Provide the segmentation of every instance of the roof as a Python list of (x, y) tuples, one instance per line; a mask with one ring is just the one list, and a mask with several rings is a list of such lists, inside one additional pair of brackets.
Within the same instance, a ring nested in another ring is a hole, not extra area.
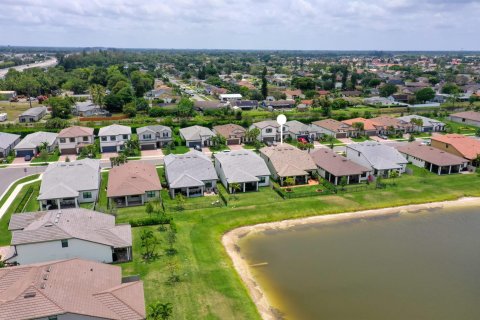
[(407, 122), (411, 122), (412, 119), (421, 119), (423, 122), (423, 127), (431, 127), (440, 125), (441, 126), (445, 126), (445, 124), (440, 121), (422, 116), (418, 115), (409, 115), (405, 116), (397, 118), (398, 119)]
[(364, 123), (364, 130), (370, 131), (371, 130), (376, 130), (376, 123), (375, 123), (369, 119), (361, 118), (353, 118), (355, 119), (350, 119), (342, 121), (342, 122), (351, 126), (353, 126), (354, 123), (359, 123), (357, 122)]
[(165, 174), (170, 188), (178, 188), (204, 185), (203, 181), (210, 180), (217, 180), (218, 177), (212, 162), (209, 158), (202, 153), (197, 151), (191, 151), (187, 153), (178, 155), (174, 154), (169, 154), (164, 158), (165, 168)]
[(299, 89), (295, 90), (286, 90), (283, 92), (287, 95), (295, 95), (297, 96), (302, 95), (302, 91)]
[(113, 197), (143, 194), (148, 191), (156, 191), (162, 189), (159, 177), (155, 165), (153, 164), (141, 161), (135, 161), (133, 162), (128, 162), (122, 165), (114, 167), (109, 171), (107, 197)]
[(431, 137), (431, 141), (437, 141), (445, 143), (451, 145), (460, 153), (467, 159), (474, 160), (480, 152), (480, 140), (478, 140), (458, 134), (448, 134), (444, 135), (435, 135)]
[(364, 155), (367, 160), (372, 166), (374, 168), (378, 170), (399, 169), (401, 168), (400, 164), (407, 164), (408, 162), (395, 148), (376, 142), (365, 142), (352, 144), (347, 145), (347, 154), (349, 149), (359, 152)]
[(293, 100), (278, 100), (276, 101), (267, 101), (266, 104), (268, 106), (274, 106), (272, 107), (279, 106), (290, 106), (295, 104), (295, 101)]
[(231, 101), (230, 104), (231, 106), (242, 107), (258, 107), (258, 103), (259, 104), (257, 100), (233, 100), (235, 101)]
[(195, 140), (201, 140), (202, 136), (205, 136), (210, 137), (216, 135), (208, 128), (196, 125), (195, 126), (185, 127), (187, 128), (182, 128), (179, 130), (181, 135), (186, 141)]
[(218, 101), (195, 101), (194, 103), (194, 107), (198, 109), (204, 110), (209, 109), (217, 109), (226, 107), (227, 105)]
[(47, 108), (44, 106), (37, 106), (39, 107), (35, 107), (28, 109), (21, 114), (20, 117), (25, 116), (37, 116), (47, 111)]
[(294, 120), (286, 122), (285, 126), (288, 127), (288, 131), (293, 133), (295, 134), (299, 134), (307, 132), (315, 132), (317, 131), (313, 126), (305, 124), (301, 122), (296, 120)]
[(253, 122), (253, 126), (258, 127), (256, 128), (262, 129), (270, 126), (276, 128), (280, 128), (280, 125), (276, 122), (278, 121), (272, 120), (264, 120), (266, 121), (262, 121), (254, 123)]
[(352, 126), (343, 122), (338, 121), (333, 119), (326, 119), (324, 120), (316, 121), (312, 123), (312, 124), (317, 126), (328, 130), (334, 132), (345, 132), (353, 130)]
[(58, 199), (72, 197), (77, 197), (80, 191), (95, 190), (99, 189), (100, 179), (99, 173), (100, 171), (100, 161), (93, 159), (84, 159), (71, 162), (60, 162), (50, 163), (43, 175), (39, 195), (37, 200)]
[(413, 142), (397, 147), (397, 150), (404, 154), (412, 156), (435, 165), (441, 166), (460, 165), (468, 161), (467, 160), (439, 149), (429, 146), (423, 145), (417, 142)]
[(24, 137), (14, 148), (15, 150), (20, 149), (31, 149), (36, 148), (42, 145), (42, 143), (47, 142), (48, 146), (52, 146), (55, 142), (57, 137), (57, 133), (45, 132), (39, 131), (30, 134)]
[(76, 102), (75, 104), (75, 108), (77, 111), (78, 112), (84, 112), (97, 109), (101, 109), (101, 107), (100, 106), (95, 104), (91, 101), (86, 101), (84, 102)]
[(308, 153), (288, 144), (278, 145), (280, 146), (265, 147), (260, 149), (260, 153), (270, 161), (279, 176), (284, 177), (307, 175), (309, 171), (315, 170), (317, 169), (316, 165)]
[(399, 128), (411, 127), (413, 125), (409, 122), (405, 122), (396, 118), (385, 116), (380, 116), (370, 119), (370, 120), (375, 126), (387, 128), (388, 127), (392, 127), (396, 129)]
[(139, 135), (145, 132), (150, 131), (157, 133), (159, 133), (163, 131), (166, 131), (170, 132), (172, 131), (170, 127), (165, 126), (161, 125), (154, 125), (150, 126), (146, 126), (138, 128), (137, 129), (137, 134), (139, 134)]
[(239, 125), (235, 124), (224, 124), (226, 125), (222, 125), (214, 126), (213, 129), (216, 133), (228, 139), (232, 136), (245, 136), (246, 130), (246, 129)]
[(239, 150), (237, 151), (224, 152), (216, 153), (214, 156), (217, 161), (221, 164), (221, 170), (223, 171), (228, 183), (237, 183), (259, 181), (258, 176), (269, 176), (270, 172), (264, 160), (251, 150)]
[(12, 134), (8, 133), (0, 132), (0, 149), (6, 149), (9, 147), (18, 140), (21, 136), (16, 134)]
[(100, 128), (99, 131), (98, 136), (110, 136), (127, 134), (131, 134), (131, 128), (127, 126), (115, 124), (112, 125)]
[(356, 163), (336, 153), (332, 150), (328, 148), (323, 148), (316, 150), (310, 154), (313, 160), (318, 167), (321, 168), (338, 177), (341, 176), (360, 175), (366, 172), (370, 171), (370, 169)]
[(143, 285), (142, 281), (135, 281), (123, 283), (121, 267), (79, 259), (72, 259), (5, 268), (0, 269), (0, 319), (20, 320), (44, 318), (51, 316), (68, 313), (113, 320), (140, 320), (146, 317)]
[(9, 228), (12, 232), (12, 236), (11, 245), (20, 245), (66, 239), (79, 239), (109, 246), (116, 248), (130, 247), (132, 245), (131, 228), (129, 224), (115, 225), (115, 216), (81, 208), (68, 209), (55, 210), (15, 214), (11, 218), (9, 224)]
[(94, 130), (95, 129), (86, 127), (78, 126), (73, 126), (61, 130), (58, 135), (59, 138), (81, 137), (86, 136), (91, 136), (94, 134)]
[(226, 94), (221, 94), (218, 96), (222, 99), (223, 98), (242, 98), (242, 95), (240, 94), (228, 94), (224, 93)]
[(451, 114), (450, 117), (455, 117), (467, 119), (472, 121), (476, 121), (480, 122), (480, 112), (468, 111), (464, 111), (466, 112), (462, 112)]

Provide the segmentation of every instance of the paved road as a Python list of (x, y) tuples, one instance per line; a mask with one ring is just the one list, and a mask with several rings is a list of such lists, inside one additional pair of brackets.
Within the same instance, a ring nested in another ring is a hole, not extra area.
[(0, 70), (0, 78), (4, 78), (8, 71), (8, 70), (12, 68), (17, 70), (18, 71), (22, 71), (26, 69), (37, 67), (44, 68), (52, 67), (56, 65), (58, 62), (56, 58), (52, 58), (45, 61), (26, 65), (22, 65), (9, 68), (1, 69)]
[(18, 179), (28, 175), (45, 172), (46, 166), (36, 166), (34, 167), (24, 167), (6, 168), (0, 169), (0, 195), (2, 195), (11, 183)]

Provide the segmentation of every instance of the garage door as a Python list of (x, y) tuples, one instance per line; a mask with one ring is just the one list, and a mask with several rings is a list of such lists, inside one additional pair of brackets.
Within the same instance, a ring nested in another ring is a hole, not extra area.
[(104, 146), (106, 147), (102, 147), (102, 152), (117, 152), (117, 150), (116, 146)]
[(61, 153), (62, 155), (69, 154), (69, 155), (76, 154), (76, 149), (74, 148), (67, 148), (65, 149), (61, 149)]
[(144, 144), (146, 145), (141, 145), (141, 150), (155, 150), (156, 148), (155, 144)]
[(187, 146), (193, 148), (196, 146), (202, 147), (201, 146), (201, 141), (190, 141)]
[(347, 138), (347, 134), (345, 133), (337, 133), (336, 136), (336, 138)]
[(24, 157), (28, 155), (30, 155), (32, 158), (34, 155), (34, 154), (33, 150), (17, 150), (16, 152), (16, 156), (19, 157)]
[(263, 138), (264, 142), (271, 142), (275, 141), (275, 138), (273, 137), (265, 137)]
[(240, 144), (240, 139), (238, 138), (233, 138), (231, 139), (227, 139), (227, 145), (236, 145)]

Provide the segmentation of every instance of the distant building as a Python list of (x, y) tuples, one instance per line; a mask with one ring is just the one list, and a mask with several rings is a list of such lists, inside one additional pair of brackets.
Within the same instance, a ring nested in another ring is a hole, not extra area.
[(13, 149), (20, 141), (21, 136), (19, 135), (1, 132), (0, 133), (0, 158), (4, 158), (8, 156), (11, 151), (13, 151)]
[(462, 112), (451, 114), (449, 117), (449, 119), (455, 122), (480, 127), (480, 112), (468, 111), (464, 112)]
[(19, 122), (22, 123), (26, 123), (37, 122), (43, 118), (46, 114), (48, 109), (44, 106), (38, 106), (40, 107), (35, 107), (28, 109), (19, 116)]
[(235, 101), (243, 99), (241, 94), (219, 94), (219, 98), (220, 100), (225, 102), (230, 101)]

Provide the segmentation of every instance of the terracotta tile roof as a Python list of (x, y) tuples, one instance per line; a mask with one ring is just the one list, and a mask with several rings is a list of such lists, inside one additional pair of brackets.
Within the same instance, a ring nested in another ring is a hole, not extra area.
[(355, 130), (352, 126), (343, 122), (338, 121), (334, 119), (326, 119), (324, 120), (316, 121), (312, 123), (312, 124), (325, 129), (335, 132), (346, 132)]
[(295, 90), (286, 90), (283, 92), (287, 95), (291, 95), (300, 96), (302, 93), (303, 92), (299, 89)]
[(214, 126), (213, 131), (224, 137), (228, 139), (228, 138), (235, 137), (244, 137), (246, 132), (246, 129), (239, 125), (235, 124), (227, 124), (223, 125)]
[(436, 135), (431, 137), (431, 140), (442, 142), (452, 146), (454, 148), (460, 153), (467, 159), (474, 160), (480, 152), (480, 141), (458, 134), (447, 134), (445, 135)]
[(73, 126), (61, 130), (58, 135), (59, 138), (81, 137), (86, 136), (91, 136), (94, 134), (94, 130), (95, 129), (86, 127), (78, 126)]
[(305, 105), (309, 106), (313, 104), (313, 100), (301, 100), (301, 104), (305, 104)]
[(400, 129), (409, 127), (413, 127), (411, 123), (400, 120), (399, 119), (386, 116), (380, 116), (373, 118), (369, 119), (375, 126), (380, 127), (386, 128), (388, 127), (392, 127), (396, 129)]
[(316, 170), (317, 168), (309, 153), (287, 144), (276, 146), (260, 148), (260, 153), (267, 158), (267, 162), (270, 161), (278, 175), (282, 177), (286, 177), (303, 175), (307, 175), (309, 171)]
[(311, 157), (318, 167), (323, 169), (332, 174), (338, 177), (341, 176), (360, 175), (371, 170), (354, 162), (336, 153), (328, 148), (321, 148), (311, 153)]
[(79, 259), (74, 259), (27, 265), (0, 269), (0, 320), (23, 320), (41, 318), (63, 314), (72, 314), (105, 319), (124, 320), (138, 320), (145, 319), (146, 315), (144, 301), (143, 285), (141, 281), (122, 283), (121, 267)]
[(107, 192), (107, 197), (113, 197), (144, 194), (147, 191), (156, 191), (162, 189), (155, 165), (141, 161), (134, 161), (112, 168), (109, 173), (108, 187)]
[(463, 158), (454, 155), (433, 147), (429, 146), (423, 145), (417, 142), (413, 142), (402, 146), (400, 146), (396, 149), (401, 153), (409, 155), (425, 161), (436, 165), (441, 166), (459, 165), (467, 162), (467, 160)]
[(377, 124), (369, 119), (361, 118), (353, 118), (355, 119), (351, 119), (342, 121), (344, 123), (353, 126), (353, 124), (359, 122), (364, 123), (364, 130), (369, 131), (373, 130), (377, 130)]

